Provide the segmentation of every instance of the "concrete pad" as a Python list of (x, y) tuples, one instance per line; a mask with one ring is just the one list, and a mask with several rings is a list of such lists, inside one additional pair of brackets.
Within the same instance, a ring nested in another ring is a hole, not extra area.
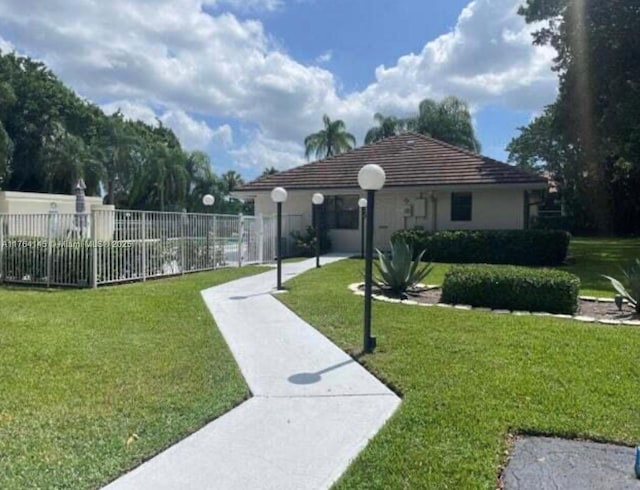
[[(277, 273), (270, 272), (241, 279), (203, 291), (202, 296), (237, 361), (254, 397), (104, 488), (109, 490), (218, 489), (328, 489), (399, 406), (401, 399), (356, 362), (272, 296)], [(315, 258), (307, 261), (283, 265), (283, 278), (288, 278), (315, 267)], [(323, 257), (323, 265), (342, 257)]]
[(640, 489), (640, 481), (635, 478), (634, 470), (635, 452), (633, 448), (608, 444), (539, 437), (526, 437), (516, 442), (512, 457), (504, 473), (504, 490), (545, 490), (549, 489), (578, 490), (600, 490), (604, 489), (629, 490)]

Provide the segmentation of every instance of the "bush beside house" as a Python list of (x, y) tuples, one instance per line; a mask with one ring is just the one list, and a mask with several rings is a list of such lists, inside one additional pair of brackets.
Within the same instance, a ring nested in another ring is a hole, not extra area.
[(562, 264), (566, 258), (571, 237), (569, 233), (559, 230), (493, 230), (429, 232), (422, 230), (401, 230), (392, 235), (392, 240), (403, 239), (412, 246), (413, 250), (426, 250), (423, 260), (432, 262), (455, 263), (480, 263), (537, 266), (554, 266)]

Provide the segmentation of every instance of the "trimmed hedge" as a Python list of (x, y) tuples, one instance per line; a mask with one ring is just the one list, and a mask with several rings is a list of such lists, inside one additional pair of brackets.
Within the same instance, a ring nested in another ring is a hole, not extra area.
[(562, 314), (573, 314), (577, 310), (580, 281), (578, 277), (566, 272), (550, 269), (535, 269), (523, 267), (487, 265), (455, 265), (446, 273), (442, 289), (442, 302), (452, 304), (467, 304), (472, 306), (523, 311), (532, 311)]
[(422, 230), (401, 230), (393, 234), (392, 241), (402, 237), (418, 252), (426, 250), (423, 260), (431, 262), (458, 263), (481, 263), (538, 266), (554, 266), (562, 264), (566, 258), (571, 236), (566, 231), (556, 230), (493, 230), (429, 232)]

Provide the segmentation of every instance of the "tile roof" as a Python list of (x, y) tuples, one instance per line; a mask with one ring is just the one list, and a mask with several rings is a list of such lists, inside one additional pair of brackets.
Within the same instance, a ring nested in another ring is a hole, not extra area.
[(386, 175), (385, 187), (479, 185), (494, 184), (529, 184), (538, 187), (547, 183), (547, 179), (526, 170), (473, 153), (432, 138), (415, 133), (405, 133), (328, 158), (320, 160), (272, 175), (260, 178), (239, 188), (239, 192), (259, 191), (270, 190), (274, 187), (281, 186), (290, 189), (357, 188), (357, 174), (361, 167), (369, 163), (379, 164), (385, 171)]

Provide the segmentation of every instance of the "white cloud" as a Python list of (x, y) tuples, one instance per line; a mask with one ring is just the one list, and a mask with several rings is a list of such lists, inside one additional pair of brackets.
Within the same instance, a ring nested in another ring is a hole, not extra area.
[(142, 102), (138, 101), (120, 100), (101, 105), (102, 110), (107, 114), (113, 114), (119, 110), (127, 120), (139, 120), (153, 126), (157, 125), (157, 117), (158, 117), (153, 109)]
[(150, 107), (141, 102), (134, 102), (123, 100), (102, 105), (101, 107), (108, 115), (120, 110), (127, 119), (134, 120), (139, 120), (151, 125), (156, 126), (159, 120), (165, 125), (171, 128), (179, 138), (183, 147), (187, 150), (206, 149), (215, 143), (227, 148), (233, 144), (233, 137), (232, 128), (227, 124), (214, 129), (209, 126), (205, 121), (195, 119), (180, 109), (170, 109), (158, 114)]
[(262, 170), (269, 167), (274, 167), (279, 170), (291, 168), (306, 162), (306, 161), (301, 155), (304, 150), (301, 144), (293, 142), (286, 142), (266, 137), (260, 130), (252, 132), (248, 143), (237, 149), (231, 150), (230, 153), (241, 168)]
[[(295, 160), (290, 152), (302, 153), (300, 143), (307, 134), (320, 128), (322, 114), (343, 119), (361, 142), (375, 112), (403, 115), (414, 112), (423, 97), (441, 98), (452, 93), (470, 102), (475, 110), (490, 104), (502, 104), (512, 109), (530, 111), (539, 109), (554, 99), (557, 81), (550, 68), (553, 51), (549, 48), (531, 46), (531, 30), (515, 12), (521, 0), (474, 0), (463, 10), (453, 30), (425, 44), (421, 52), (400, 57), (393, 66), (376, 68), (374, 81), (362, 91), (341, 96), (333, 73), (318, 66), (330, 55), (329, 51), (311, 67), (298, 62), (274, 46), (260, 21), (239, 19), (229, 13), (209, 14), (203, 7), (229, 7), (274, 10), (284, 2), (280, 0), (113, 0), (106, 2), (87, 2), (79, 0), (48, 0), (46, 11), (37, 0), (1, 0), (0, 5), (0, 34), (11, 31), (11, 41), (20, 49), (47, 62), (58, 75), (86, 97), (119, 105), (138, 118), (152, 117), (143, 107), (168, 107), (163, 116), (185, 140), (185, 147), (218, 139), (223, 144), (232, 144), (231, 129), (212, 129), (201, 118), (207, 116), (225, 117), (257, 128), (256, 140), (232, 153), (239, 163), (253, 162), (260, 168), (273, 164), (275, 154), (286, 165)], [(251, 148), (265, 150), (263, 155), (251, 153)]]
[(246, 12), (267, 11), (271, 12), (281, 8), (284, 4), (284, 0), (211, 0), (210, 5), (218, 7), (229, 7), (235, 10)]
[(318, 56), (316, 57), (315, 62), (316, 64), (320, 65), (325, 64), (331, 61), (333, 56), (333, 54), (332, 50), (326, 50)]
[(0, 51), (3, 53), (9, 53), (14, 51), (15, 49), (14, 45), (0, 36)]

